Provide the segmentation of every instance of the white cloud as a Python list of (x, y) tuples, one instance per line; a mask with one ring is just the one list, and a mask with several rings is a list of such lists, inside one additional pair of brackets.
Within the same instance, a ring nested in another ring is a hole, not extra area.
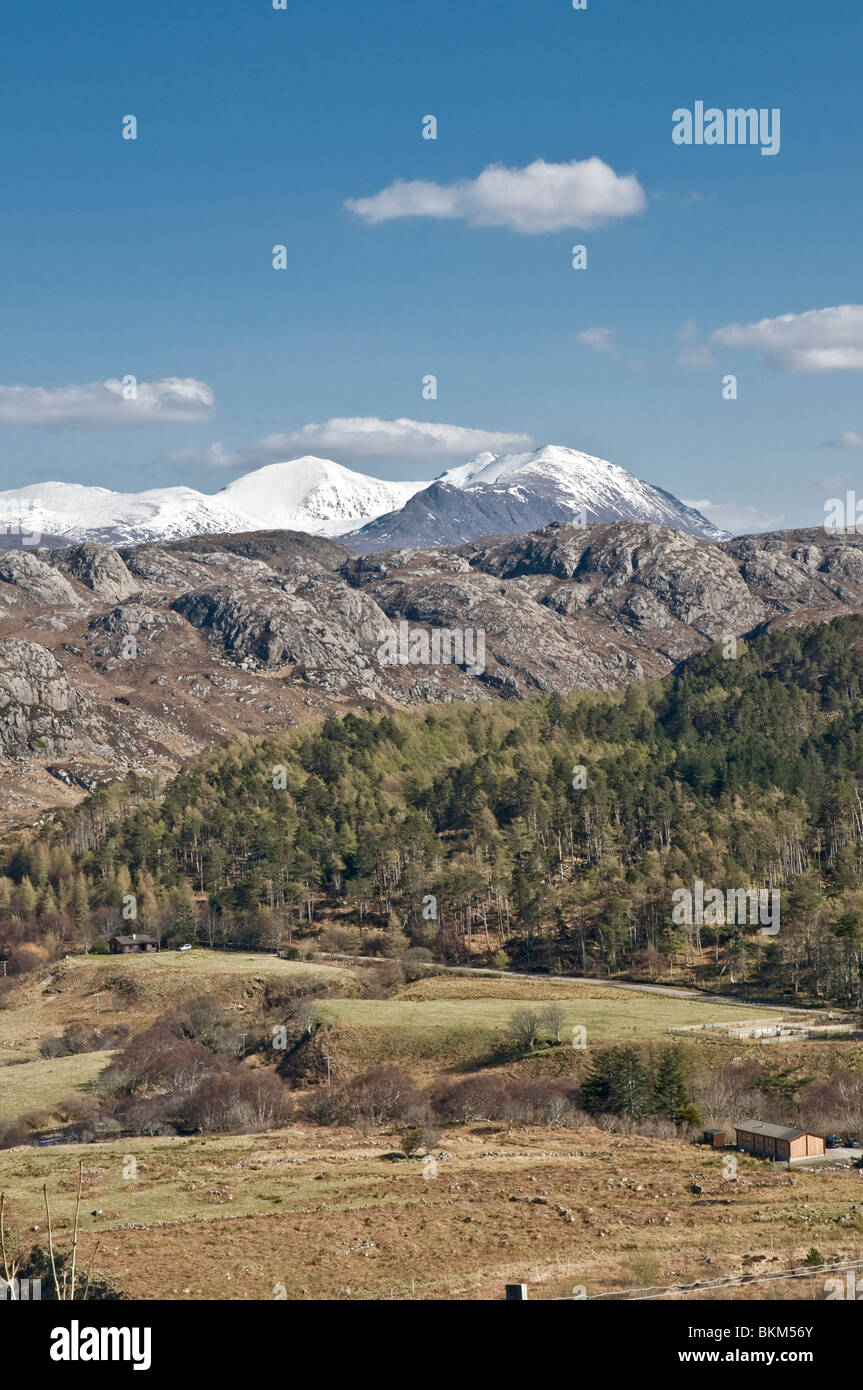
[(826, 441), (821, 447), (863, 447), (863, 435), (855, 431), (849, 430), (843, 432), (838, 438)]
[(537, 443), (530, 434), (490, 431), (441, 423), (420, 422), (405, 418), (384, 420), (373, 417), (335, 417), (320, 423), (311, 423), (292, 433), (272, 434), (248, 446), (232, 451), (218, 443), (201, 452), (187, 451), (171, 456), (176, 460), (195, 459), (209, 467), (257, 467), (267, 463), (310, 455), (324, 456), (345, 464), (390, 460), (445, 465), (466, 460), (481, 452), (527, 452)]
[(610, 219), (638, 214), (647, 206), (644, 192), (634, 175), (620, 175), (596, 156), (584, 160), (555, 164), (539, 159), (522, 169), (490, 164), (478, 177), (444, 185), (425, 180), (409, 181), (398, 180), (372, 197), (346, 200), (345, 206), (370, 224), (408, 217), (424, 217), (466, 220), (470, 225), (506, 227), (525, 234), (559, 231), (568, 228), (590, 229)]
[(716, 365), (716, 359), (707, 346), (703, 344), (691, 344), (683, 349), (678, 356), (677, 361), (678, 365), (689, 368), (701, 368), (712, 367)]
[(213, 392), (207, 384), (192, 378), (171, 377), (152, 382), (137, 382), (134, 399), (126, 399), (123, 393), (131, 389), (131, 383), (112, 378), (104, 382), (56, 387), (0, 386), (0, 425), (35, 426), (49, 428), (109, 428), (202, 420), (212, 416), (214, 405)]
[(784, 370), (795, 372), (825, 372), (843, 370), (863, 370), (863, 305), (843, 305), (834, 307), (786, 315), (749, 324), (732, 324), (716, 330), (712, 335), (713, 340), (726, 346), (762, 349), (770, 363)]
[(615, 330), (607, 327), (596, 327), (581, 331), (576, 336), (576, 340), (597, 353), (616, 353)]
[(737, 535), (780, 529), (784, 519), (784, 514), (767, 514), (754, 507), (735, 503), (714, 503), (706, 499), (697, 500), (685, 499), (684, 504), (699, 511), (718, 527)]

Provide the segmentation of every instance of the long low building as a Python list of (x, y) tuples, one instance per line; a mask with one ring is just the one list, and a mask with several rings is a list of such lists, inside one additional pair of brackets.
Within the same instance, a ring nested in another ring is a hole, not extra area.
[(825, 1137), (796, 1127), (778, 1125), (756, 1120), (748, 1120), (736, 1128), (736, 1147), (755, 1155), (789, 1162), (798, 1159), (825, 1154)]

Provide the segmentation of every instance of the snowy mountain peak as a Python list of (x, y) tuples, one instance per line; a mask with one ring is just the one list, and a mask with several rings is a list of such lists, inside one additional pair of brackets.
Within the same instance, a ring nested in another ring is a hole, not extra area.
[(612, 482), (615, 487), (625, 486), (628, 479), (638, 488), (645, 486), (624, 468), (608, 461), (564, 446), (546, 445), (528, 453), (501, 455), (483, 453), (469, 463), (443, 474), (439, 481), (463, 488), (512, 480), (517, 474), (519, 479), (546, 480), (578, 490), (592, 489)]
[(621, 520), (651, 522), (718, 542), (725, 535), (701, 514), (679, 502), (672, 494), (643, 482), (618, 464), (562, 446), (546, 445), (526, 453), (499, 455), (484, 452), (468, 463), (446, 471), (430, 487), (414, 495), (400, 511), (374, 519), (345, 539), (355, 548), (369, 550), (463, 543), (483, 536), (538, 529), (552, 522), (604, 523)]
[(694, 509), (684, 506), (672, 494), (643, 482), (621, 465), (564, 446), (546, 445), (531, 452), (496, 456), (485, 453), (465, 465), (442, 475), (440, 481), (470, 491), (492, 486), (503, 487), (514, 492), (525, 490), (565, 506), (570, 505), (585, 521), (643, 520), (693, 532), (714, 540), (722, 539), (726, 535)]
[(413, 494), (427, 487), (427, 482), (405, 483), (381, 480), (351, 470), (333, 461), (312, 456), (266, 465), (231, 482), (217, 494), (219, 500), (250, 514), (267, 518), (266, 527), (303, 531), (329, 536), (347, 532), (384, 513), (399, 509)]

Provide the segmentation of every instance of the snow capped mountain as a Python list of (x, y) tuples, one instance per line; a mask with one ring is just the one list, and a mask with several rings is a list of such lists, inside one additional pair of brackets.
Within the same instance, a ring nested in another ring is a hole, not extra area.
[(686, 506), (669, 493), (641, 481), (619, 465), (561, 446), (546, 446), (529, 453), (496, 456), (486, 452), (464, 465), (448, 470), (429, 487), (414, 494), (400, 511), (379, 517), (343, 539), (352, 547), (366, 553), (383, 549), (465, 543), (485, 535), (535, 530), (555, 521), (577, 521), (583, 524), (629, 520), (652, 522), (718, 542), (726, 536), (695, 509)]
[(319, 535), (334, 536), (350, 531), (381, 515), (401, 508), (413, 494), (428, 486), (427, 482), (405, 483), (380, 480), (354, 471), (332, 461), (310, 455), (298, 459), (266, 465), (230, 483), (217, 495), (217, 499), (248, 514), (267, 519), (260, 524), (268, 528), (304, 531)]
[(39, 533), (76, 542), (86, 540), (109, 545), (124, 545), (186, 538), (195, 535), (261, 529), (262, 523), (211, 497), (183, 486), (127, 494), (100, 487), (56, 482), (48, 482), (0, 492), (0, 531), (8, 531), (18, 525), (25, 534)]
[(472, 491), (493, 485), (499, 489), (529, 491), (571, 506), (585, 521), (642, 520), (693, 532), (714, 540), (722, 539), (725, 534), (692, 508), (687, 507), (667, 492), (641, 481), (623, 467), (594, 456), (561, 446), (544, 446), (532, 452), (497, 456), (484, 452), (468, 463), (444, 473), (438, 481)]
[(343, 538), (350, 547), (364, 552), (400, 546), (418, 547), (463, 543), (485, 535), (534, 530), (555, 521), (607, 522), (617, 520), (650, 521), (715, 541), (725, 535), (697, 512), (663, 490), (642, 482), (622, 467), (572, 449), (550, 445), (530, 453), (503, 455), (483, 453), (468, 463), (449, 470), (433, 483), (386, 481), (359, 473), (332, 461), (311, 456), (266, 465), (231, 482), (213, 496), (182, 486), (124, 494), (101, 487), (51, 482), (0, 492), (0, 544), (15, 529), (67, 542), (90, 540), (110, 546), (187, 539), (192, 536), (280, 529)]
[(423, 482), (409, 483), (387, 482), (359, 474), (328, 460), (307, 457), (266, 466), (237, 479), (213, 496), (180, 486), (127, 494), (100, 487), (51, 482), (0, 492), (0, 532), (18, 524), (24, 532), (75, 541), (87, 540), (110, 545), (128, 545), (189, 538), (196, 535), (283, 529), (329, 536), (348, 531), (383, 513), (399, 509), (414, 492), (428, 485)]

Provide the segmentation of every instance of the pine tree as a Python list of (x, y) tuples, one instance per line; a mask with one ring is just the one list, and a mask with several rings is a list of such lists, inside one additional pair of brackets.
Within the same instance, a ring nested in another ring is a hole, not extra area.
[(631, 1045), (615, 1050), (612, 1077), (611, 1102), (614, 1113), (634, 1119), (639, 1119), (650, 1113), (652, 1106), (652, 1089), (650, 1075), (637, 1049)]
[(628, 1046), (604, 1049), (595, 1056), (582, 1086), (582, 1105), (591, 1114), (608, 1113), (640, 1119), (650, 1112), (652, 1095), (650, 1076), (636, 1048)]
[(690, 1104), (689, 1097), (688, 1073), (685, 1061), (679, 1049), (673, 1045), (664, 1049), (661, 1055), (654, 1085), (654, 1106), (657, 1113), (678, 1125)]

